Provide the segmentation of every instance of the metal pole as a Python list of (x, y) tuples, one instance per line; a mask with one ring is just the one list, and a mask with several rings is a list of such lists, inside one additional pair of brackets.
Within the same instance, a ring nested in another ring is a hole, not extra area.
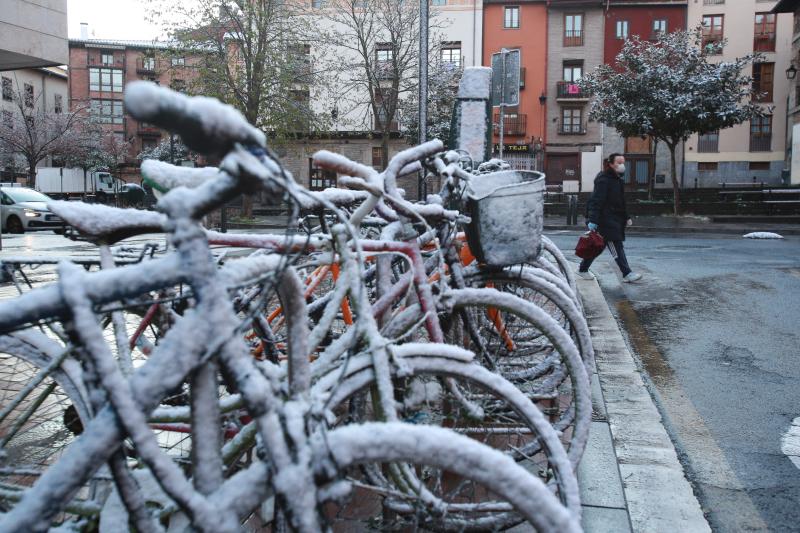
[[(419, 51), (419, 92), (418, 96), (419, 102), (419, 128), (419, 144), (423, 143), (427, 141), (427, 112), (428, 90), (428, 41), (429, 19), (429, 2), (426, 0), (420, 0), (420, 7)], [(419, 175), (418, 184), (418, 200), (422, 200), (424, 192), (424, 173), (421, 171)]]
[(501, 62), (502, 66), (501, 85), (500, 93), (501, 95), (501, 101), (499, 107), (499, 159), (503, 160), (504, 144), (504, 104), (503, 102), (505, 94), (506, 72), (506, 65), (507, 49), (503, 48), (501, 51)]

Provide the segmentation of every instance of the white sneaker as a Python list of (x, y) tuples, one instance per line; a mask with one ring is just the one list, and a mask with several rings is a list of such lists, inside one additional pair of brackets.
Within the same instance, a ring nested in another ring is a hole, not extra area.
[(585, 280), (594, 280), (595, 276), (590, 272), (589, 271), (583, 272), (579, 270), (576, 273), (578, 277), (579, 277)]
[(632, 272), (627, 275), (623, 277), (622, 281), (626, 283), (632, 283), (642, 279), (642, 274)]

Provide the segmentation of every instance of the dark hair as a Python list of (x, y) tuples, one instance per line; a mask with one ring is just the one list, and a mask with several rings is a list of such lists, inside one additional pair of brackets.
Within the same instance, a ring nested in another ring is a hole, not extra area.
[(610, 169), (614, 163), (615, 159), (618, 157), (624, 157), (624, 155), (620, 153), (614, 153), (610, 154), (603, 162), (604, 162), (604, 166), (606, 169)]

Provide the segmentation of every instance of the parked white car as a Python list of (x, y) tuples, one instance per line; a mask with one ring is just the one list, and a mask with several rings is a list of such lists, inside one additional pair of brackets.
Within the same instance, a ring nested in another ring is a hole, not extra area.
[(42, 230), (59, 230), (63, 228), (63, 222), (58, 216), (50, 212), (46, 204), (53, 199), (30, 188), (18, 187), (0, 187), (0, 219), (2, 223), (2, 231), (10, 233), (23, 233), (27, 231)]

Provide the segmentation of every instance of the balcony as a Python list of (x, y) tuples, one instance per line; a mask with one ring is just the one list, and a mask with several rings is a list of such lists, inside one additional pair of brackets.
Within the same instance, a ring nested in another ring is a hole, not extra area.
[(774, 52), (776, 43), (776, 37), (774, 32), (770, 33), (756, 33), (754, 37), (754, 52)]
[(565, 30), (563, 46), (567, 47), (570, 46), (583, 46), (584, 42), (584, 34), (583, 30)]
[(557, 100), (589, 100), (589, 95), (584, 91), (575, 82), (567, 81), (559, 81), (557, 84)]
[[(508, 114), (504, 115), (503, 126), (503, 131), (504, 135), (513, 136), (526, 136), (527, 114)], [(500, 121), (499, 114), (494, 114), (493, 121), (494, 133), (499, 135), (500, 129), (499, 125)]]
[[(715, 45), (722, 42), (724, 38), (723, 31), (708, 31), (704, 30), (702, 34), (702, 43), (703, 47), (710, 45)], [(721, 49), (715, 52), (715, 54), (721, 54)]]
[(136, 70), (137, 74), (154, 75), (156, 74), (157, 66), (157, 59), (150, 57), (146, 57), (137, 59), (136, 64)]
[(751, 134), (750, 139), (750, 152), (767, 152), (771, 151), (771, 142), (772, 138), (771, 134)]
[(138, 122), (137, 133), (142, 136), (156, 136), (160, 137), (162, 134), (162, 130), (156, 126), (148, 123), (142, 122)]
[(587, 131), (586, 123), (576, 123), (574, 122), (570, 123), (566, 123), (562, 121), (559, 121), (558, 126), (558, 135), (586, 135)]

